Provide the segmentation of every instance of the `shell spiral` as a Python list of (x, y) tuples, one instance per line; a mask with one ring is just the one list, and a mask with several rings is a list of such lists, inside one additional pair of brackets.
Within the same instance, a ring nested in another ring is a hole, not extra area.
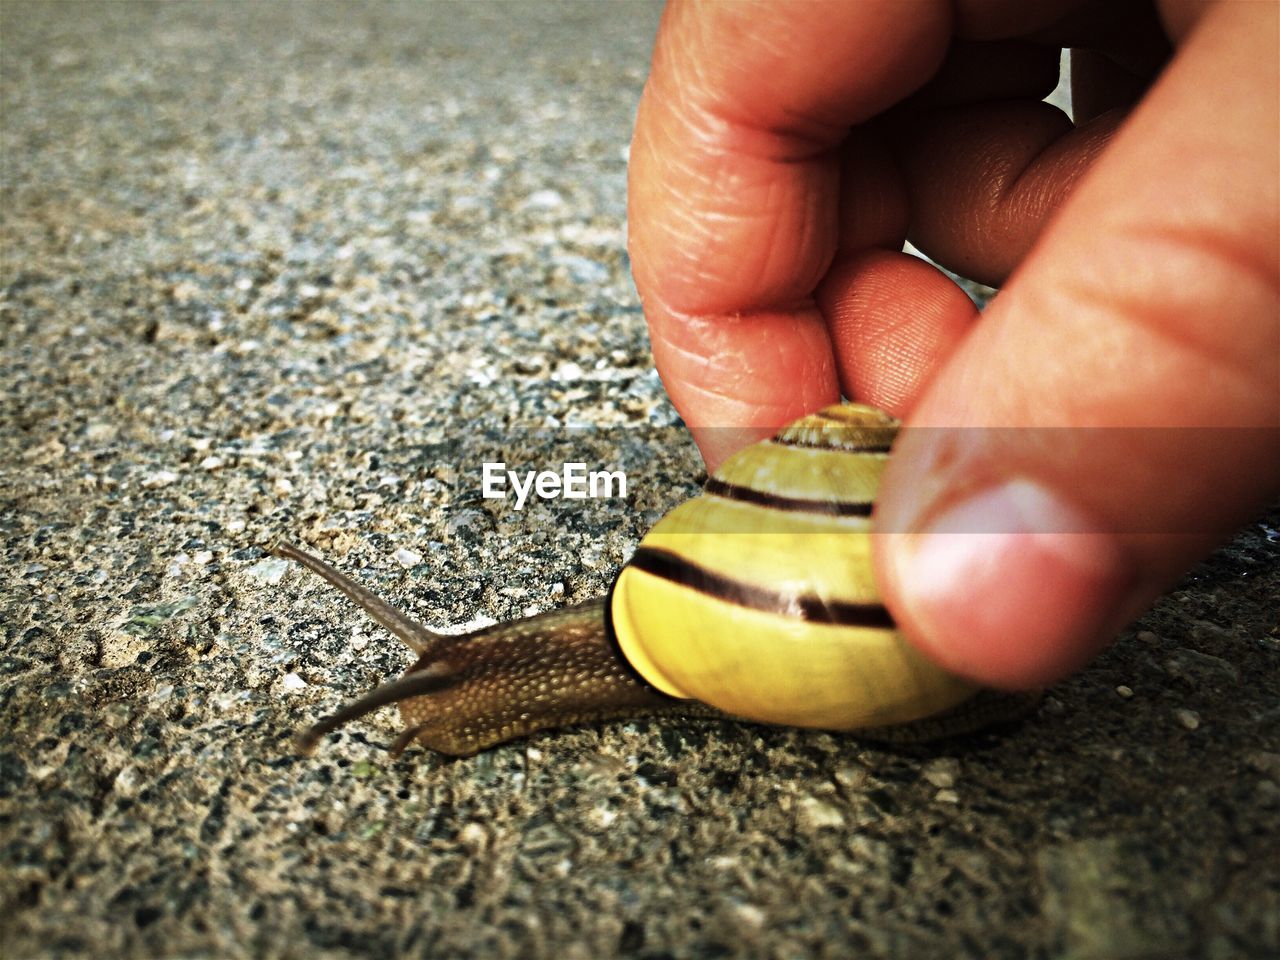
[(841, 730), (907, 723), (951, 709), (974, 694), (976, 688), (927, 661), (901, 637), (878, 595), (873, 576), (871, 514), (881, 474), (899, 423), (872, 407), (846, 403), (816, 412), (730, 458), (709, 479), (702, 495), (677, 507), (652, 528), (616, 581), (608, 606), (614, 637), (627, 660), (648, 683), (670, 696), (693, 699), (735, 715), (768, 723)]

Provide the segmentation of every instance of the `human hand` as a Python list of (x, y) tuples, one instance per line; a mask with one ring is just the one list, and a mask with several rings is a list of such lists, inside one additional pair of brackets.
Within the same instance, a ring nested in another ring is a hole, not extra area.
[[(1249, 519), (1280, 489), (1280, 6), (1268, 3), (1160, 3), (1159, 9), (1073, 0), (1027, 5), (1011, 0), (672, 4), (664, 15), (632, 142), (629, 190), (630, 252), (660, 374), (712, 468), (735, 447), (844, 395), (881, 406), (907, 421), (908, 428), (885, 475), (876, 517), (878, 577), (890, 608), (913, 641), (942, 664), (983, 684), (1011, 688), (1046, 685), (1081, 665), (1212, 546)], [(1006, 286), (980, 318), (962, 290), (931, 265), (899, 252), (907, 236), (935, 260), (971, 278)], [(1075, 124), (1039, 100), (1055, 86), (1059, 46), (1072, 46)]]

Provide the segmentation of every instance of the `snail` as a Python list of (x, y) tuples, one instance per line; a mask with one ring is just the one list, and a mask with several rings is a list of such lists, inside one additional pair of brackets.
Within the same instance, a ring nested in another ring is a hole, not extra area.
[(296, 745), (309, 753), (326, 733), (383, 705), (398, 704), (406, 727), (390, 748), (396, 756), (415, 740), (440, 753), (464, 756), (543, 729), (657, 713), (714, 716), (846, 732), (883, 740), (922, 740), (968, 732), (1026, 713), (1036, 696), (982, 690), (932, 664), (903, 639), (876, 593), (871, 564), (871, 514), (878, 481), (899, 425), (895, 419), (870, 406), (847, 403), (813, 413), (731, 457), (709, 478), (701, 495), (674, 508), (647, 534), (604, 598), (454, 636), (434, 633), (320, 559), (280, 541), (269, 549), (301, 564), (336, 587), (419, 656), (411, 669), (301, 733)]

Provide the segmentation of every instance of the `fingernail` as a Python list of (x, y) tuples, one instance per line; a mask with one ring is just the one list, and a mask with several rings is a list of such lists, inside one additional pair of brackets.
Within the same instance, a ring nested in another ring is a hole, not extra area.
[(923, 532), (895, 536), (890, 546), (890, 569), (912, 633), (927, 654), (948, 669), (986, 685), (1012, 689), (1045, 686), (1084, 664), (1110, 637), (1104, 635), (1122, 607), (1132, 576), (1118, 542), (1078, 509), (1032, 481), (1014, 480), (971, 496), (934, 517)]

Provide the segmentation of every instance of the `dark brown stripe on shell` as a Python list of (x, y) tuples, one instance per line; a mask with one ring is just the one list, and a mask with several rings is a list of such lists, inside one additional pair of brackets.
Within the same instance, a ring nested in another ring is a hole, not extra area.
[(803, 512), (823, 515), (869, 517), (872, 512), (873, 503), (869, 502), (819, 500), (787, 497), (727, 482), (712, 476), (704, 485), (704, 492), (724, 498), (788, 512)]
[(891, 450), (891, 444), (861, 444), (854, 440), (848, 440), (835, 434), (835, 431), (813, 431), (815, 438), (811, 439), (794, 436), (776, 436), (770, 442), (782, 446), (836, 451), (854, 454), (888, 454)]
[(643, 546), (638, 548), (628, 566), (738, 606), (797, 617), (810, 622), (874, 628), (893, 629), (896, 624), (883, 604), (825, 600), (813, 594), (787, 594), (745, 583), (704, 568), (664, 549)]

